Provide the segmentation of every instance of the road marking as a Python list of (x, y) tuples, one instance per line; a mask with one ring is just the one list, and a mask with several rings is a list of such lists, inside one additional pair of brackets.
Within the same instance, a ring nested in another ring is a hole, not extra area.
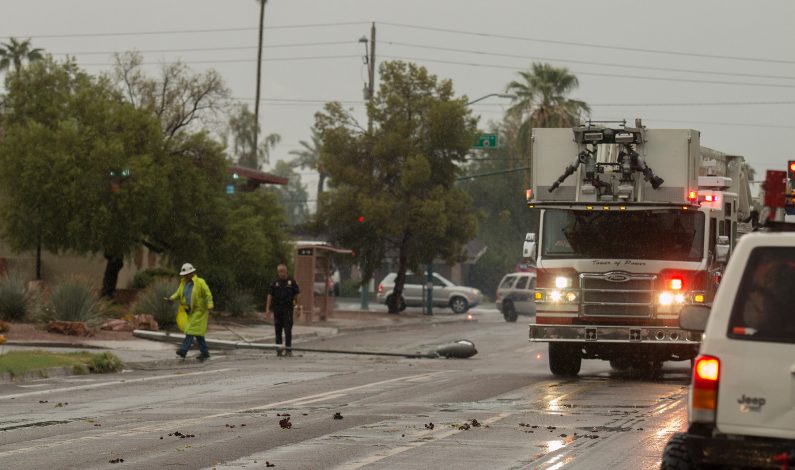
[(230, 368), (216, 370), (193, 372), (187, 373), (148, 377), (133, 379), (120, 380), (76, 386), (67, 387), (15, 394), (0, 396), (0, 400), (5, 399), (19, 398), (23, 397), (44, 395), (52, 393), (67, 392), (100, 388), (113, 385), (125, 384), (131, 384), (145, 382), (200, 375), (213, 374), (234, 370)]
[[(79, 442), (103, 439), (132, 436), (170, 429), (182, 428), (194, 424), (200, 423), (209, 419), (232, 416), (237, 414), (270, 409), (287, 405), (294, 405), (309, 401), (315, 402), (334, 398), (345, 395), (349, 392), (365, 389), (381, 385), (425, 377), (430, 377), (446, 373), (446, 371), (440, 371), (385, 380), (308, 396), (266, 404), (256, 407), (183, 420), (174, 420), (163, 423), (124, 430), (113, 431), (97, 435), (86, 436), (41, 444), (29, 447), (0, 452), (0, 458), (16, 455)], [(223, 369), (209, 372), (216, 373), (233, 369)], [(87, 387), (70, 387), (70, 389), (82, 389)], [(39, 392), (32, 392), (24, 395), (39, 394)], [(182, 374), (176, 377), (189, 375)], [(136, 381), (143, 381), (141, 378)], [(200, 373), (191, 373), (195, 375)]]
[[(451, 436), (464, 432), (463, 429), (456, 428), (442, 432), (436, 431), (423, 431), (416, 435), (415, 439), (422, 439), (428, 435), (431, 439), (426, 439), (398, 447), (374, 454), (364, 459), (335, 467), (335, 470), (355, 470), (393, 456), (425, 445), (429, 443), (444, 439)], [(508, 417), (518, 412), (504, 412), (482, 421), (481, 425), (489, 425), (500, 421)]]
[(309, 400), (299, 402), (292, 404), (295, 406), (300, 406), (324, 401), (344, 397), (348, 395), (345, 393), (338, 393), (340, 394), (335, 394)]

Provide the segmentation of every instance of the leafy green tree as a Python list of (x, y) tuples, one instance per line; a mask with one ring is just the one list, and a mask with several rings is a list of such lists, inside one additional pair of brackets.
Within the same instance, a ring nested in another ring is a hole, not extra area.
[(310, 142), (304, 140), (298, 141), (302, 148), (299, 150), (293, 150), (288, 153), (297, 157), (292, 163), (295, 166), (302, 168), (308, 168), (318, 173), (317, 198), (319, 199), (320, 195), (323, 191), (325, 182), (327, 175), (325, 170), (321, 163), (320, 153), (322, 144), (318, 130), (312, 127)]
[(519, 136), (523, 144), (522, 151), (523, 155), (529, 155), (530, 132), (532, 128), (547, 127), (570, 127), (578, 124), (581, 117), (590, 113), (590, 109), (585, 102), (567, 97), (580, 86), (578, 79), (565, 68), (560, 68), (544, 63), (533, 63), (530, 70), (517, 72), (522, 79), (511, 81), (506, 87), (506, 92), (517, 95), (507, 113), (521, 116), (523, 120)]
[[(164, 190), (168, 183), (160, 169), (162, 154), (162, 138), (157, 121), (124, 101), (109, 79), (87, 75), (72, 62), (60, 64), (48, 58), (32, 64), (6, 79), (7, 96), (2, 121), (5, 136), (0, 143), (0, 211), (3, 217), (3, 232), (13, 248), (23, 250), (41, 246), (54, 252), (103, 253), (107, 261), (102, 294), (112, 295), (123, 261), (153, 227), (159, 208), (169, 199)], [(40, 277), (40, 262), (37, 262), (37, 277)]]
[(280, 203), (285, 209), (289, 225), (294, 226), (301, 224), (305, 221), (308, 215), (308, 193), (305, 186), (301, 182), (301, 178), (300, 174), (296, 172), (293, 165), (280, 159), (273, 168), (272, 173), (278, 176), (288, 178), (288, 182), (287, 186), (278, 187), (274, 190), (278, 198)]
[(23, 61), (33, 62), (44, 58), (43, 49), (39, 48), (33, 48), (30, 39), (20, 41), (13, 37), (10, 37), (8, 42), (0, 44), (0, 72), (8, 70), (13, 66), (14, 72), (18, 74), (23, 65)]
[(229, 119), (227, 135), (231, 138), (232, 155), (234, 160), (240, 165), (248, 168), (259, 169), (265, 164), (269, 164), (271, 152), (281, 140), (281, 135), (274, 133), (268, 134), (259, 145), (255, 153), (254, 148), (254, 140), (260, 129), (253, 113), (249, 110), (247, 105), (243, 104), (237, 107)]
[(474, 138), (476, 123), (463, 98), (455, 98), (451, 80), (439, 80), (422, 67), (402, 62), (385, 62), (380, 66), (381, 85), (368, 110), (373, 130), (368, 133), (340, 103), (329, 103), (316, 117), (316, 125), (322, 140), (321, 163), (328, 173), (332, 191), (321, 194), (317, 217), (334, 240), (353, 249), (365, 260), (364, 281), (369, 281), (374, 268), (390, 256), (398, 266), (394, 295), (389, 306), (390, 312), (397, 313), (407, 270), (440, 258), (451, 262), (461, 259), (464, 245), (474, 236), (477, 222), (468, 195), (453, 185)]

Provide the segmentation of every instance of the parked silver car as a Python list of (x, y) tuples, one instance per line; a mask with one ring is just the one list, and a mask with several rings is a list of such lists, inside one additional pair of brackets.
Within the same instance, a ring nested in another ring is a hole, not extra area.
[(496, 303), (497, 307), (503, 314), (506, 321), (511, 322), (515, 322), (519, 314), (528, 315), (535, 315), (536, 309), (534, 298), (534, 290), (536, 286), (536, 274), (531, 272), (519, 272), (506, 275), (501, 281), (496, 293)]
[[(449, 307), (456, 313), (460, 314), (465, 313), (468, 309), (481, 303), (483, 298), (482, 292), (475, 288), (456, 285), (439, 274), (433, 273), (433, 306)], [(407, 306), (422, 306), (424, 301), (423, 294), (423, 289), (427, 282), (427, 276), (409, 272), (406, 276), (402, 298), (398, 308), (402, 311)], [(388, 304), (394, 289), (396, 273), (389, 273), (378, 286), (377, 299), (379, 303)]]

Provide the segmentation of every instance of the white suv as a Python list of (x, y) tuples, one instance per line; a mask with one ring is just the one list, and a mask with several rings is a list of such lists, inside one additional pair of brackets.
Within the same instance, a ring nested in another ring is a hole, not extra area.
[(688, 306), (680, 315), (680, 326), (685, 329), (705, 332), (699, 355), (695, 360), (688, 401), (689, 423), (688, 432), (675, 434), (667, 444), (663, 456), (662, 469), (699, 468), (703, 466), (718, 468), (786, 468), (795, 464), (795, 233), (757, 233), (744, 236), (739, 242), (727, 266), (711, 310), (703, 306)]

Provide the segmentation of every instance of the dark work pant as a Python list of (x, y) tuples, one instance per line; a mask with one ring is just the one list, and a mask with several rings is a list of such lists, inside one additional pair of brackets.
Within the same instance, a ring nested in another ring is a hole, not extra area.
[(185, 355), (192, 345), (194, 338), (196, 338), (202, 356), (209, 356), (209, 350), (205, 340), (205, 336), (195, 336), (186, 334), (180, 350)]
[(293, 313), (292, 309), (286, 310), (276, 310), (275, 308), (274, 313), (275, 339), (276, 344), (282, 345), (282, 331), (284, 331), (285, 347), (291, 347), (291, 343), (293, 320)]

